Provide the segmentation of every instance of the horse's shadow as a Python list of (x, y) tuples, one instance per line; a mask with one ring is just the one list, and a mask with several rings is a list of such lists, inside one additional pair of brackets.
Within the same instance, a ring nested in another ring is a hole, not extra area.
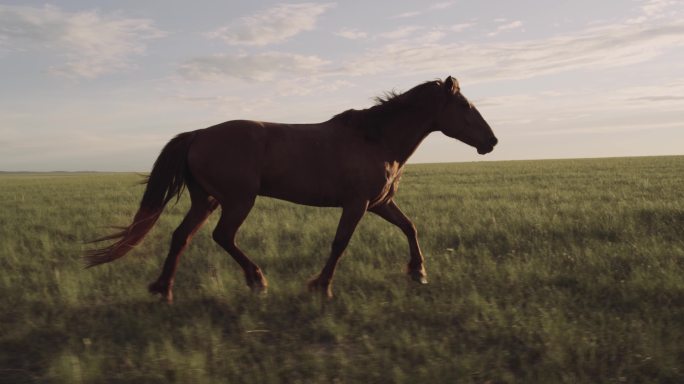
[[(166, 341), (181, 342), (176, 336), (179, 329), (191, 326), (200, 318), (209, 318), (213, 324), (223, 324), (222, 332), (227, 334), (238, 332), (234, 326), (239, 314), (240, 308), (232, 308), (218, 297), (202, 297), (196, 299), (178, 302), (171, 305), (153, 300), (141, 300), (132, 302), (101, 304), (90, 306), (59, 307), (55, 306), (46, 307), (42, 302), (25, 302), (0, 314), (0, 324), (9, 325), (8, 331), (0, 339), (0, 383), (12, 383), (39, 382), (46, 378), (49, 364), (66, 352), (75, 353), (87, 353), (88, 349), (99, 348), (97, 353), (113, 353), (137, 346), (143, 348), (147, 345)], [(18, 326), (12, 331), (12, 325), (24, 319), (34, 319), (39, 317), (43, 320), (34, 327)], [(107, 351), (101, 351), (102, 346), (106, 346)]]

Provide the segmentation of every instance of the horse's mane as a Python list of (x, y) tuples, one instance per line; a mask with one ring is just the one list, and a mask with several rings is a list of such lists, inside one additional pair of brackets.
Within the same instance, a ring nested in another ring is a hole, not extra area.
[(401, 93), (394, 90), (389, 91), (380, 96), (374, 98), (375, 103), (372, 107), (362, 110), (350, 109), (336, 115), (330, 120), (349, 126), (354, 126), (361, 130), (366, 138), (371, 141), (376, 141), (380, 139), (386, 122), (390, 121), (394, 117), (400, 112), (405, 112), (423, 109), (429, 105), (437, 102), (434, 96), (428, 95), (428, 91), (434, 94), (440, 94), (435, 89), (441, 89), (443, 84), (442, 80), (435, 80), (422, 83), (405, 92)]

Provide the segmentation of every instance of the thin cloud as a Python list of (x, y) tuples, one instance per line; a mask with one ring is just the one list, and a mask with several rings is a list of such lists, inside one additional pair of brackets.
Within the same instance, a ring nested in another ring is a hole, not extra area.
[(397, 14), (390, 16), (390, 19), (399, 19), (416, 17), (432, 11), (444, 10), (450, 8), (456, 4), (456, 1), (447, 1), (443, 2), (433, 3), (424, 10), (420, 11), (410, 11)]
[(579, 69), (597, 70), (623, 66), (649, 61), (677, 47), (684, 46), (684, 22), (675, 21), (669, 23), (661, 22), (650, 25), (618, 24), (588, 29), (575, 33), (543, 39), (527, 40), (517, 42), (480, 44), (448, 43), (435, 44), (409, 40), (393, 43), (367, 51), (364, 55), (351, 60), (343, 71), (350, 75), (368, 75), (390, 71), (433, 74), (447, 68), (458, 68), (459, 73), (467, 74), (471, 81), (489, 81), (503, 79), (521, 79)]
[(575, 136), (579, 134), (598, 134), (617, 133), (641, 131), (652, 131), (676, 129), (680, 128), (684, 126), (681, 122), (657, 122), (659, 123), (637, 124), (628, 124), (630, 123), (608, 125), (604, 124), (600, 126), (584, 127), (577, 128), (577, 127), (562, 129), (544, 130), (540, 130), (521, 132), (517, 132), (517, 134), (527, 136), (544, 136), (567, 135)]
[(127, 69), (132, 66), (131, 57), (145, 53), (146, 48), (145, 40), (163, 37), (165, 33), (156, 28), (152, 20), (146, 19), (123, 18), (118, 15), (106, 15), (97, 11), (67, 12), (53, 6), (36, 7), (0, 5), (0, 45), (15, 50), (34, 50), (51, 52), (61, 57), (66, 62), (50, 68), (51, 72), (73, 77), (94, 78), (107, 74)]
[(446, 2), (441, 2), (430, 5), (428, 9), (431, 10), (442, 10), (447, 9), (451, 7), (457, 3), (456, 1), (444, 1)]
[[(372, 41), (378, 42), (377, 38), (388, 40), (359, 54), (348, 56), (338, 62), (323, 57), (281, 52), (247, 53), (199, 57), (187, 61), (180, 66), (179, 73), (187, 80), (229, 79), (233, 78), (252, 81), (276, 80), (275, 84), (284, 92), (299, 94), (326, 91), (318, 85), (341, 79), (380, 74), (395, 74), (399, 76), (406, 74), (432, 76), (449, 70), (473, 83), (515, 79), (525, 79), (570, 71), (582, 70), (595, 71), (631, 65), (652, 60), (684, 45), (684, 21), (671, 20), (637, 24), (627, 22), (589, 27), (582, 30), (552, 37), (500, 43), (495, 42), (483, 43), (451, 42), (445, 40), (456, 32), (470, 28), (475, 24), (469, 23), (429, 28), (418, 25), (406, 26), (377, 35)], [(500, 27), (504, 29), (521, 25), (514, 20), (505, 20)], [(348, 38), (366, 36), (363, 32), (347, 29)], [(295, 91), (289, 92), (293, 78), (299, 81)]]
[(642, 4), (641, 9), (644, 14), (648, 17), (654, 17), (661, 16), (669, 8), (675, 5), (682, 4), (678, 1), (672, 0), (647, 0)]
[(281, 76), (296, 76), (313, 75), (329, 62), (316, 56), (308, 56), (290, 53), (276, 52), (266, 52), (257, 54), (217, 55), (194, 58), (183, 63), (179, 69), (180, 75), (186, 79), (204, 81), (231, 78), (254, 81), (267, 81), (275, 79)]
[(447, 28), (448, 31), (453, 32), (461, 32), (472, 27), (476, 25), (475, 23), (459, 23), (461, 24), (456, 24), (451, 26)]
[(406, 38), (412, 35), (416, 32), (424, 29), (424, 27), (418, 26), (404, 26), (394, 30), (382, 33), (378, 36), (381, 38), (393, 40), (399, 39)]
[(396, 19), (409, 18), (417, 16), (422, 14), (425, 12), (419, 11), (408, 11), (410, 12), (405, 12), (391, 16), (390, 19)]
[(509, 23), (504, 24), (497, 27), (495, 31), (488, 34), (490, 36), (495, 36), (505, 31), (517, 29), (520, 29), (523, 25), (522, 21), (517, 20)]
[[(467, 77), (471, 83), (495, 81), (505, 79), (524, 79), (575, 70), (602, 70), (646, 62), (684, 45), (684, 23), (678, 20), (667, 22), (660, 21), (651, 23), (635, 24), (627, 22), (588, 28), (577, 32), (546, 38), (503, 43), (455, 43), (443, 42), (448, 30), (470, 28), (470, 24), (448, 27), (437, 27), (430, 29), (419, 26), (406, 26), (377, 36), (390, 40), (386, 44), (368, 49), (360, 55), (348, 57), (341, 63), (332, 62), (321, 57), (279, 52), (271, 52), (256, 54), (221, 55), (196, 58), (186, 61), (178, 71), (183, 77), (190, 80), (202, 80), (224, 78), (235, 78), (254, 81), (265, 81), (275, 79), (282, 83), (287, 78), (328, 79), (345, 78), (379, 74), (424, 74), (428, 76), (443, 72), (445, 68), (457, 71), (455, 75)], [(305, 90), (316, 83), (312, 82), (296, 92), (301, 95), (310, 91)]]
[(298, 4), (281, 4), (249, 16), (243, 17), (228, 25), (224, 26), (206, 34), (207, 37), (220, 39), (232, 45), (261, 46), (282, 42), (302, 32), (313, 30), (320, 15), (336, 5), (333, 3), (300, 3)]
[(630, 87), (626, 87), (616, 91), (611, 94), (610, 100), (615, 103), (620, 103), (629, 108), (642, 107), (647, 107), (652, 110), (681, 110), (684, 106), (684, 79), (668, 79), (667, 83), (656, 85)]
[(462, 32), (476, 25), (475, 23), (462, 23), (449, 26), (442, 26), (428, 27), (417, 25), (412, 25), (404, 26), (376, 35), (375, 38), (390, 40), (401, 40), (405, 42), (408, 40), (412, 41), (412, 44), (424, 44), (436, 42), (448, 35)]
[(645, 96), (635, 97), (629, 100), (640, 102), (658, 103), (665, 102), (675, 102), (679, 103), (684, 102), (684, 96), (675, 96), (666, 95), (662, 96)]
[(684, 79), (668, 79), (659, 85), (630, 85), (627, 81), (622, 88), (573, 87), (558, 91), (548, 91), (497, 96), (475, 101), (475, 104), (497, 118), (492, 119), (492, 124), (514, 131), (518, 134), (537, 136), (572, 134), (588, 134), (614, 132), (667, 130), (684, 127), (680, 117), (684, 95)]
[(634, 23), (642, 23), (665, 18), (668, 17), (672, 18), (677, 16), (681, 12), (681, 8), (674, 7), (679, 4), (680, 6), (681, 2), (676, 0), (646, 0), (641, 3), (639, 7), (641, 14), (637, 17), (629, 19), (629, 22)]
[(334, 34), (336, 35), (347, 39), (353, 40), (364, 39), (368, 37), (367, 33), (356, 29), (348, 28), (344, 28)]

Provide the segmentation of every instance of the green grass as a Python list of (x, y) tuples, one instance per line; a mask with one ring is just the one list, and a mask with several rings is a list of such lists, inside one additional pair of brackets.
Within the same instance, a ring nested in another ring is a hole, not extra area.
[(241, 246), (264, 270), (271, 286), (266, 297), (252, 296), (236, 263), (210, 239), (218, 215), (214, 215), (183, 255), (175, 287), (175, 304), (166, 306), (146, 292), (146, 285), (157, 277), (173, 231), (188, 206), (187, 195), (178, 205), (168, 207), (158, 224), (138, 248), (118, 262), (87, 270), (82, 269), (83, 242), (110, 232), (109, 225), (128, 225), (143, 191), (135, 174), (2, 174), (0, 183), (0, 383), (192, 382), (205, 383), (459, 382), (619, 383), (627, 382), (684, 383), (684, 156), (675, 157), (503, 162), (408, 166), (396, 200), (418, 227), (431, 285), (416, 286), (402, 274), (409, 250), (402, 232), (370, 214), (361, 222), (338, 269), (333, 289), (336, 296), (330, 303), (306, 292), (305, 284), (324, 264), (340, 211), (300, 206), (261, 197), (238, 235)]

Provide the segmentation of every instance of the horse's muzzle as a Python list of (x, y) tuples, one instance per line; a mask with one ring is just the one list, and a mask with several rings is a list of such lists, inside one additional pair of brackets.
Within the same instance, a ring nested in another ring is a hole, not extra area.
[(483, 155), (492, 152), (494, 148), (497, 144), (498, 143), (498, 139), (494, 136), (489, 139), (489, 140), (487, 144), (479, 147), (477, 147), (477, 153)]

